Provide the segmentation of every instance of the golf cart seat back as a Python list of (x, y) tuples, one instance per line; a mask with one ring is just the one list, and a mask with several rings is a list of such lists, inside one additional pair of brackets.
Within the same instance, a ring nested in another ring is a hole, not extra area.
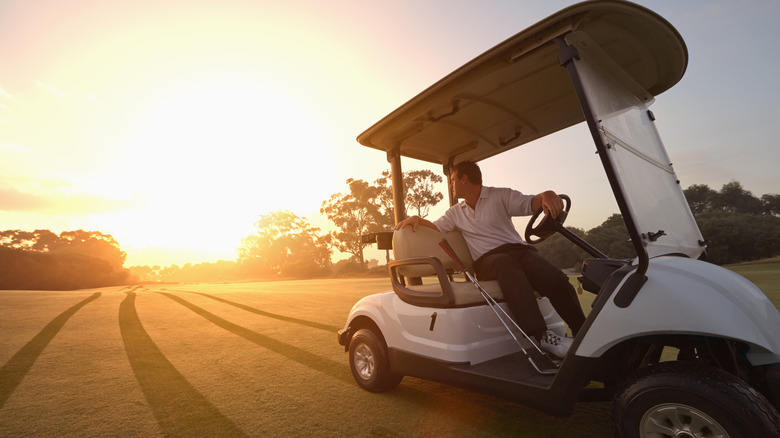
[[(416, 233), (410, 225), (393, 232), (393, 248), (395, 259), (388, 265), (394, 292), (404, 301), (414, 305), (429, 307), (463, 307), (484, 304), (484, 300), (475, 285), (464, 278), (456, 281), (453, 276), (460, 269), (439, 245), (442, 239), (446, 238), (466, 268), (470, 270), (473, 262), (469, 249), (460, 231), (455, 231), (444, 234), (423, 226), (418, 227)], [(480, 281), (481, 285), (499, 302), (504, 299), (497, 281)], [(423, 279), (422, 284), (410, 284), (418, 281), (407, 281), (406, 279)]]

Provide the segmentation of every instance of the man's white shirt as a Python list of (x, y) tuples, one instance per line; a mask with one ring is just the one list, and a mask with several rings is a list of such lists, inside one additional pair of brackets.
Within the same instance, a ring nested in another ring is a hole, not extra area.
[(532, 200), (535, 195), (527, 195), (513, 189), (482, 186), (479, 199), (474, 210), (464, 201), (454, 205), (447, 210), (443, 216), (432, 223), (443, 233), (455, 230), (460, 230), (470, 250), (473, 259), (476, 260), (485, 253), (499, 246), (509, 243), (525, 243), (511, 221), (513, 216), (526, 216), (532, 214)]

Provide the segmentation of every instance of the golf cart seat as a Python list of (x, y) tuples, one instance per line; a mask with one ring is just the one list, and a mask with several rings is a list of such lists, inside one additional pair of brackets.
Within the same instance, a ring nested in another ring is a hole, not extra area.
[[(456, 281), (452, 275), (458, 271), (457, 266), (438, 244), (445, 237), (466, 268), (470, 269), (473, 262), (470, 252), (459, 230), (443, 234), (429, 228), (420, 226), (415, 233), (410, 225), (393, 232), (393, 248), (395, 260), (388, 264), (394, 292), (404, 301), (410, 304), (427, 307), (464, 307), (486, 303), (475, 285), (465, 279)], [(503, 297), (497, 281), (479, 281), (489, 294), (498, 301), (502, 301)], [(422, 279), (422, 284), (412, 284), (405, 279)]]

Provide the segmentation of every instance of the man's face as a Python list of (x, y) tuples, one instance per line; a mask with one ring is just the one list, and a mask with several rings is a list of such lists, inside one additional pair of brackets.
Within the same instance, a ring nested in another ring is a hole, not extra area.
[(457, 199), (464, 197), (463, 189), (466, 182), (467, 176), (463, 175), (459, 177), (457, 171), (452, 171), (450, 175), (451, 183), (451, 189), (453, 197)]

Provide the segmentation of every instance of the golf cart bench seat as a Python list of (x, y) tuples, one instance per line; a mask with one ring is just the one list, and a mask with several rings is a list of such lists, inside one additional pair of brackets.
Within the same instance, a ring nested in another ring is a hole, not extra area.
[[(441, 239), (446, 238), (466, 268), (470, 270), (473, 261), (465, 241), (459, 230), (443, 234), (429, 228), (420, 226), (415, 233), (410, 225), (393, 232), (393, 248), (395, 260), (388, 264), (393, 291), (404, 301), (410, 304), (427, 307), (464, 307), (486, 303), (474, 284), (466, 280), (455, 281), (451, 275), (459, 270), (457, 266), (439, 245)], [(489, 294), (498, 301), (502, 301), (503, 297), (497, 281), (479, 281)], [(409, 284), (404, 277), (412, 279), (430, 277), (423, 280), (421, 284)]]

